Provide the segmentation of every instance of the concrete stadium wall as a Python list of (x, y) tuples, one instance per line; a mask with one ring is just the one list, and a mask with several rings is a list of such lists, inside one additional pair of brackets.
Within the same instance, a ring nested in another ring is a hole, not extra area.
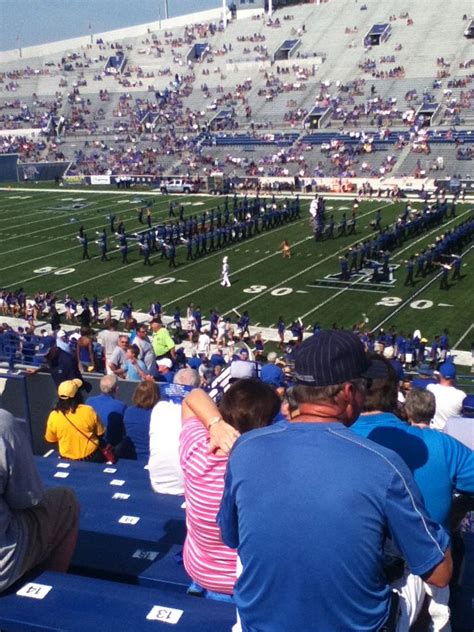
[[(16, 417), (28, 424), (32, 439), (33, 453), (41, 455), (53, 447), (44, 440), (44, 435), (47, 418), (56, 401), (56, 387), (50, 375), (41, 373), (31, 376), (19, 372), (10, 377), (6, 374), (0, 375), (0, 406), (10, 412)], [(121, 380), (119, 386), (119, 398), (127, 404), (131, 406), (133, 393), (137, 384), (136, 382)], [(87, 397), (100, 393), (99, 383), (101, 376), (88, 376), (87, 380), (92, 386), (91, 392)]]

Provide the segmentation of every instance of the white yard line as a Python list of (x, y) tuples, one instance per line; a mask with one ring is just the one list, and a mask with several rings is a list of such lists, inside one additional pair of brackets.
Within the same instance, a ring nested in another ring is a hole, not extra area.
[[(465, 214), (472, 212), (471, 208), (456, 217), (430, 231), (416, 240), (412, 241), (403, 249), (395, 253), (393, 259), (395, 259), (411, 248), (418, 243), (424, 240), (441, 229), (456, 221)], [(299, 317), (301, 319), (318, 310), (347, 291), (351, 290), (353, 285), (357, 284), (361, 280), (359, 279), (341, 290)]]
[[(131, 212), (136, 214), (136, 206), (130, 209), (117, 209), (116, 212), (117, 217), (122, 216)], [(47, 231), (51, 231), (51, 227), (49, 225), (48, 227), (23, 234), (22, 237), (27, 237)], [(110, 209), (116, 209), (115, 205), (106, 205), (97, 209), (92, 213), (92, 218), (98, 211), (102, 211)], [(89, 214), (86, 209), (82, 210), (77, 208), (78, 213), (82, 213), (82, 218), (78, 218), (78, 223), (84, 223), (80, 220), (85, 220)], [(58, 228), (62, 227), (71, 226), (71, 222), (69, 221), (64, 223), (56, 225), (54, 228)], [(19, 237), (10, 237), (8, 238), (2, 239), (2, 242), (6, 242)], [(74, 208), (70, 212), (72, 217), (74, 213)], [(88, 227), (88, 229), (93, 229), (99, 226)], [(156, 208), (154, 212), (159, 212)], [(165, 211), (165, 207), (161, 210)]]
[[(21, 208), (25, 205), (25, 200), (15, 200), (7, 201), (11, 203), (9, 203), (8, 208), (2, 208), (2, 199), (0, 196), (0, 221), (5, 221), (10, 218), (2, 218), (3, 214), (8, 214), (17, 209), (17, 206)], [(30, 202), (34, 203), (34, 197)]]
[[(209, 255), (204, 259), (199, 259), (176, 269), (177, 274), (181, 272), (213, 258), (222, 256), (223, 253), (231, 251), (236, 245), (232, 244), (227, 247), (217, 251), (211, 255)], [(134, 290), (139, 289), (144, 286), (153, 283), (160, 278), (165, 277), (169, 275), (163, 275), (160, 277), (154, 277), (151, 281), (131, 287), (130, 288), (112, 296), (112, 298), (116, 297)], [(259, 239), (289, 227), (285, 225), (268, 232), (261, 233), (261, 234), (252, 238), (252, 241)], [(215, 281), (210, 282), (200, 288), (200, 289), (206, 289), (209, 285), (220, 282), (220, 278)], [(290, 225), (295, 226), (306, 221), (306, 218), (297, 221)], [(172, 304), (176, 300), (180, 300), (178, 297), (166, 305)], [(266, 259), (260, 259), (259, 261), (252, 264), (254, 265)], [(184, 298), (193, 292), (189, 292), (181, 298)], [(299, 243), (301, 243), (311, 237), (307, 237)], [(279, 250), (269, 256), (273, 256), (279, 252)], [(197, 292), (199, 288), (192, 291)], [(236, 274), (237, 272), (230, 274)]]
[[(100, 201), (93, 201), (86, 207), (79, 209), (56, 209), (52, 208), (43, 210), (37, 209), (35, 212), (19, 216), (21, 220), (40, 215), (46, 215), (46, 217), (42, 217), (34, 221), (30, 221), (22, 223), (15, 223), (13, 228), (17, 229), (22, 227), (49, 220), (52, 221), (65, 216), (60, 213), (72, 213), (76, 211), (81, 213), (94, 211), (95, 212), (101, 209), (91, 209), (91, 206), (100, 204)], [(10, 218), (0, 218), (0, 222), (11, 222), (13, 218), (9, 217)], [(5, 228), (0, 228), (0, 232), (5, 230)], [(54, 213), (59, 213), (55, 217)]]
[[(439, 279), (442, 274), (442, 270), (433, 277), (424, 285), (418, 289), (409, 297), (380, 322), (373, 327), (371, 331), (375, 331), (378, 329), (408, 305), (420, 294), (430, 286), (437, 280)], [(472, 244), (462, 255), (467, 255), (474, 247)]]
[[(78, 228), (83, 222), (79, 221), (74, 223), (70, 222), (56, 226), (55, 228), (63, 226), (69, 226), (74, 228), (74, 230), (65, 234), (60, 235), (56, 237), (52, 237), (34, 244), (29, 244), (11, 249), (11, 250), (2, 252), (3, 255), (14, 253), (16, 253), (21, 250), (30, 249), (33, 247), (49, 244), (54, 241), (63, 240), (69, 238), (73, 239), (78, 233)], [(109, 223), (102, 216), (100, 223), (91, 226), (87, 226), (86, 232), (91, 230), (95, 230), (104, 227), (108, 227)], [(9, 267), (15, 267), (20, 265), (24, 265), (29, 262), (21, 261)], [(19, 235), (9, 239), (17, 239), (20, 237), (26, 237), (34, 233), (29, 233), (31, 234)], [(125, 211), (120, 214), (125, 218), (130, 211)], [(43, 232), (46, 230), (52, 231), (51, 226), (40, 231), (34, 231), (37, 232)], [(102, 207), (98, 210), (105, 211), (110, 207)], [(50, 252), (44, 257), (51, 257), (52, 253)], [(5, 238), (2, 243), (8, 240)], [(4, 270), (8, 268), (2, 268), (0, 270)], [(72, 251), (75, 248), (71, 248)]]
[(453, 350), (457, 349), (458, 347), (467, 336), (468, 336), (470, 332), (474, 327), (474, 323), (472, 323), (459, 339), (457, 341), (454, 345), (453, 348)]
[[(317, 267), (336, 256), (346, 251), (354, 245), (360, 242), (360, 235), (357, 240), (351, 243), (346, 245), (335, 252), (327, 256), (310, 266), (280, 281), (276, 284), (257, 294), (251, 298), (228, 311), (224, 313), (226, 314), (233, 309), (239, 309), (260, 298), (261, 298), (279, 287), (283, 286), (290, 281), (308, 272), (308, 271)], [(392, 206), (393, 202), (387, 202), (384, 206), (375, 208), (359, 216), (359, 220), (376, 212), (380, 208), (384, 208), (388, 206)], [(261, 260), (262, 261), (279, 253), (277, 252)], [(374, 232), (364, 237), (366, 238), (377, 233)], [(242, 270), (238, 270), (235, 274), (239, 273)], [(247, 266), (243, 269), (246, 269), (252, 266)]]
[(443, 223), (419, 238), (411, 242), (403, 249), (395, 253), (393, 259), (397, 258), (399, 256), (404, 252), (410, 249), (411, 247), (424, 240), (428, 237), (455, 222), (465, 215), (473, 212), (473, 209), (469, 209), (453, 218), (448, 221)]
[[(203, 260), (200, 259), (191, 263), (178, 268), (174, 271), (173, 269), (167, 269), (167, 273), (152, 277), (150, 281), (140, 284), (135, 284), (131, 287), (111, 296), (112, 298), (138, 290), (145, 286), (150, 284), (161, 278), (164, 278), (175, 272), (178, 273), (189, 268), (202, 263)], [(97, 279), (117, 273), (120, 273), (140, 263), (143, 267), (143, 262), (141, 259), (126, 266), (122, 266), (108, 272), (100, 274), (83, 281), (55, 290), (57, 293), (65, 291), (86, 283), (92, 282)], [(234, 245), (230, 245), (230, 246), (206, 257), (206, 261), (212, 258), (219, 256), (223, 253), (232, 249)], [(269, 234), (268, 233), (263, 233), (254, 239), (254, 240)], [(286, 225), (272, 231), (273, 232), (288, 227)], [(294, 225), (307, 220), (305, 219), (294, 223)], [(87, 263), (82, 261), (78, 263)], [(36, 275), (39, 277), (42, 275)]]
[[(199, 288), (195, 288), (183, 295), (182, 295), (163, 305), (165, 307), (190, 296), (211, 286), (221, 282), (220, 277), (215, 280), (207, 283)], [(250, 264), (231, 273), (230, 277), (234, 276), (255, 266), (275, 256), (281, 255), (281, 251), (278, 250)], [(299, 241), (291, 245), (293, 247), (312, 239), (314, 237), (310, 235)], [(272, 290), (281, 285), (286, 281), (277, 283), (277, 285), (249, 300), (254, 300), (267, 292)], [(270, 232), (272, 233), (287, 228), (287, 224), (278, 228)], [(227, 314), (239, 308), (241, 306), (237, 306), (230, 309), (224, 314)], [(361, 216), (362, 217), (374, 213), (378, 209), (374, 209)], [(293, 225), (308, 221), (306, 217), (291, 225)], [(268, 234), (269, 233), (264, 233), (253, 239), (257, 239)], [(218, 255), (229, 249), (224, 249), (215, 254)], [(346, 246), (340, 251), (342, 251), (351, 246)], [(320, 260), (316, 265), (318, 265), (324, 261)], [(188, 264), (190, 265), (185, 267), (188, 268), (194, 264)], [(126, 292), (125, 291), (118, 294), (119, 295)], [(307, 271), (306, 268), (302, 273)], [(197, 260), (196, 264), (200, 262)], [(329, 257), (330, 259), (334, 254)]]
[[(86, 220), (84, 222), (80, 221), (74, 224), (68, 222), (59, 226), (73, 226), (75, 231), (55, 237), (33, 244), (33, 246), (39, 246), (45, 244), (49, 244), (53, 241), (69, 238), (74, 238), (77, 233), (77, 225), (87, 222), (87, 215), (80, 219)], [(4, 255), (12, 253), (16, 253), (21, 250), (31, 249), (32, 244), (27, 244), (27, 245), (15, 248), (1, 253)], [(135, 208), (126, 210), (122, 209), (122, 212), (116, 214), (129, 221), (128, 213), (134, 212)], [(86, 226), (86, 232), (92, 230), (104, 227), (104, 221), (103, 216), (99, 225)], [(106, 211), (116, 207), (107, 205), (98, 208), (90, 217), (94, 217), (98, 211)], [(162, 210), (161, 207), (154, 209), (155, 217), (161, 217), (161, 214), (168, 209), (165, 205)], [(16, 267), (21, 265), (25, 265), (25, 261), (21, 261), (7, 268), (0, 268), (0, 271), (8, 269), (12, 267)], [(52, 253), (49, 253), (40, 258), (50, 257)], [(18, 234), (16, 237), (12, 237), (11, 239), (18, 239)], [(108, 221), (106, 221), (105, 225), (108, 226)], [(70, 250), (75, 250), (72, 246)], [(6, 239), (1, 242), (7, 241)], [(132, 219), (134, 216), (132, 213)]]

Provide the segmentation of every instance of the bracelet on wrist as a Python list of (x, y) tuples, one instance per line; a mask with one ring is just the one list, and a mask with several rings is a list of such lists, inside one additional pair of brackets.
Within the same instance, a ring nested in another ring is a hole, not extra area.
[(212, 418), (208, 424), (208, 425), (207, 429), (210, 430), (212, 426), (216, 425), (217, 424), (222, 421), (223, 421), (221, 417), (219, 416), (215, 416), (217, 417)]

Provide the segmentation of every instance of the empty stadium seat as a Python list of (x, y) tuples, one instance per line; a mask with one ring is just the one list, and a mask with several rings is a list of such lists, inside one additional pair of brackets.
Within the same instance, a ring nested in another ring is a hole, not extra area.
[(156, 588), (150, 589), (72, 575), (50, 572), (44, 572), (30, 577), (16, 584), (0, 597), (0, 628), (6, 632), (47, 631), (69, 631), (99, 630), (103, 632), (131, 631), (136, 632), (161, 629), (161, 623), (173, 624), (175, 632), (217, 632), (230, 630), (235, 620), (235, 609), (232, 605), (201, 599), (183, 594), (162, 591)]
[(185, 592), (191, 581), (182, 564), (181, 555), (185, 537), (185, 515), (182, 497), (154, 493), (150, 486), (147, 470), (139, 462), (122, 460), (113, 465), (66, 461), (57, 457), (57, 452), (47, 458), (35, 457), (43, 481), (47, 486), (69, 485), (75, 490), (81, 505), (81, 516), (79, 537), (71, 568), (76, 573), (131, 583), (173, 588)]

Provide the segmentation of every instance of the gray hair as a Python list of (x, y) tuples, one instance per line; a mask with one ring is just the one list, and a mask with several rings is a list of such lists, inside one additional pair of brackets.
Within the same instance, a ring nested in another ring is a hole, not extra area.
[(200, 378), (198, 373), (196, 370), (189, 368), (183, 368), (176, 372), (175, 377), (174, 375), (173, 383), (186, 386), (191, 386), (195, 388), (199, 387), (200, 383)]
[[(322, 387), (315, 387), (297, 383), (292, 389), (292, 398), (294, 403), (298, 406), (303, 403), (334, 402), (336, 397), (343, 389), (346, 383), (346, 382), (335, 385), (331, 385)], [(362, 378), (357, 378), (347, 381), (360, 391), (366, 393), (366, 381)]]
[(117, 383), (118, 381), (116, 375), (106, 375), (100, 379), (100, 389), (102, 393), (108, 394), (114, 392), (117, 388)]
[(406, 396), (405, 405), (405, 411), (409, 421), (415, 423), (429, 423), (435, 414), (436, 408), (436, 399), (432, 392), (424, 389), (415, 389), (409, 390)]
[(272, 351), (268, 353), (267, 357), (267, 361), (270, 363), (275, 363), (275, 362), (277, 359), (277, 353), (273, 351)]

